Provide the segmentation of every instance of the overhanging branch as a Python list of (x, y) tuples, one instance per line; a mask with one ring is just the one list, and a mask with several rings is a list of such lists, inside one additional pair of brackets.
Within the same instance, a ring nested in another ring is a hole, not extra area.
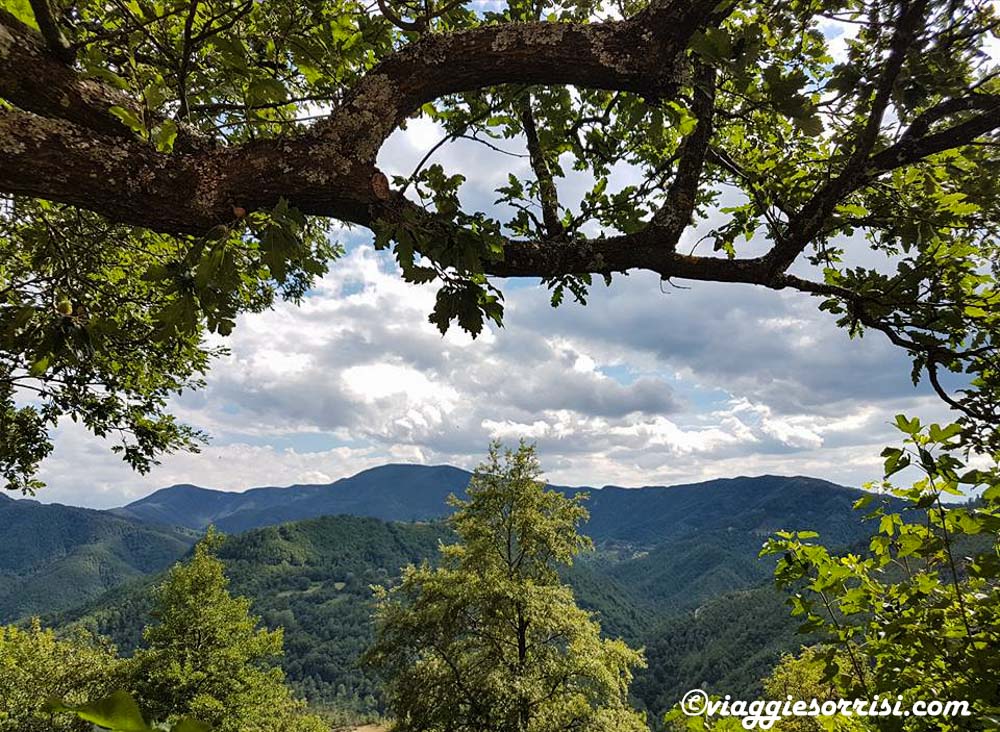
[[(0, 135), (11, 142), (0, 151), (0, 190), (72, 204), (119, 221), (168, 233), (203, 232), (230, 217), (233, 204), (248, 209), (272, 207), (282, 197), (304, 212), (366, 225), (372, 224), (374, 160), (383, 143), (402, 121), (428, 102), (448, 94), (511, 83), (571, 84), (589, 88), (623, 89), (651, 96), (666, 94), (679, 85), (685, 65), (680, 57), (697, 26), (678, 27), (667, 21), (706, 18), (715, 3), (703, 0), (661, 6), (656, 33), (634, 21), (585, 24), (540, 22), (477, 28), (453, 33), (429, 34), (391, 55), (365, 76), (337, 109), (308, 132), (282, 140), (261, 140), (227, 148), (158, 153), (107, 111), (113, 106), (130, 107), (133, 102), (105, 84), (81, 77), (54, 56), (39, 34), (0, 10), (0, 95), (17, 108), (0, 112)], [(40, 69), (38, 74), (23, 75), (23, 68)]]

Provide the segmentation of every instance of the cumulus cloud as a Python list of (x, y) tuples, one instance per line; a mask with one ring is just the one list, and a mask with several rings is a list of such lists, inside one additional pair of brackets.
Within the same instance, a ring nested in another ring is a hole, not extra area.
[(215, 364), (205, 390), (184, 397), (175, 404), (177, 415), (214, 436), (201, 455), (170, 455), (148, 476), (136, 476), (107, 453), (107, 447), (71, 425), (60, 426), (55, 458), (45, 466), (46, 499), (103, 506), (123, 504), (166, 484), (190, 482), (231, 491), (253, 486), (329, 481), (387, 461), (475, 465), (491, 438), (536, 440), (551, 479), (562, 483), (636, 485), (673, 483), (730, 475), (767, 472), (809, 474), (853, 484), (874, 477), (880, 445), (890, 436), (887, 424), (895, 411), (935, 412), (937, 402), (908, 386), (906, 359), (874, 339), (851, 341), (804, 300), (736, 287), (702, 285), (664, 295), (654, 277), (634, 276), (595, 291), (591, 305), (550, 308), (544, 287), (514, 287), (508, 294), (508, 324), (475, 340), (456, 330), (442, 338), (426, 318), (433, 304), (433, 289), (403, 284), (390, 260), (364, 247), (354, 247), (299, 306), (281, 304), (272, 311), (242, 318), (228, 345), (232, 353)]

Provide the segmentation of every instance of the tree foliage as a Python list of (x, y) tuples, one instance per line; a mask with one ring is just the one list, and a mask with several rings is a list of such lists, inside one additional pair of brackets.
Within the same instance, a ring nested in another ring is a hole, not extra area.
[(69, 637), (57, 637), (54, 631), (43, 628), (36, 619), (28, 627), (0, 626), (0, 732), (85, 732), (91, 728), (79, 720), (56, 714), (45, 707), (49, 699), (63, 699), (68, 704), (80, 704), (105, 696), (124, 683), (126, 676), (123, 663), (117, 656), (113, 647), (84, 631), (77, 631)]
[[(879, 523), (866, 554), (836, 555), (804, 533), (786, 533), (770, 540), (762, 551), (781, 556), (775, 574), (778, 584), (795, 591), (790, 600), (794, 614), (804, 619), (802, 629), (823, 634), (824, 642), (815, 653), (824, 666), (822, 681), (833, 684), (841, 698), (903, 697), (904, 709), (916, 700), (969, 701), (972, 718), (912, 717), (894, 720), (899, 729), (916, 730), (989, 729), (1000, 724), (1000, 562), (1000, 470), (967, 470), (955, 453), (960, 427), (927, 425), (900, 416), (896, 422), (905, 436), (904, 446), (884, 451), (886, 479), (878, 487), (909, 501), (902, 513), (878, 506), (868, 514)], [(888, 479), (911, 464), (925, 475), (907, 488), (895, 488)], [(977, 497), (966, 504), (944, 503), (941, 498), (966, 492)], [(874, 495), (859, 501), (859, 510), (874, 502)]]
[(195, 546), (194, 555), (188, 562), (176, 565), (155, 592), (154, 623), (143, 632), (145, 646), (134, 654), (134, 683), (141, 706), (155, 718), (172, 721), (188, 716), (210, 725), (217, 732), (312, 732), (325, 729), (319, 720), (304, 713), (304, 704), (294, 698), (284, 683), (284, 672), (274, 663), (282, 652), (282, 631), (259, 628), (259, 619), (249, 613), (249, 599), (230, 596), (222, 562), (215, 555), (222, 537), (212, 530)]
[(567, 729), (594, 730), (644, 730), (644, 719), (628, 706), (628, 689), (633, 669), (643, 664), (642, 655), (620, 641), (601, 638), (599, 626), (589, 613), (577, 607), (570, 589), (559, 581), (557, 567), (568, 564), (590, 542), (576, 530), (587, 514), (578, 500), (544, 488), (533, 448), (524, 444), (515, 452), (492, 445), (488, 460), (478, 468), (468, 490), (468, 500), (453, 500), (456, 510), (450, 521), (459, 542), (441, 546), (440, 566), (408, 566), (397, 586), (377, 591), (376, 640), (366, 659), (385, 676), (386, 691), (397, 728), (404, 730), (506, 730), (510, 732), (542, 732)]
[(214, 556), (222, 537), (212, 530), (196, 546), (192, 558), (175, 566), (153, 592), (154, 622), (143, 631), (145, 645), (129, 658), (119, 657), (109, 642), (75, 626), (58, 636), (53, 630), (43, 629), (36, 618), (28, 628), (0, 627), (0, 732), (84, 732), (92, 728), (89, 723), (120, 732), (149, 732), (153, 729), (178, 732), (296, 732), (323, 732), (330, 728), (318, 718), (305, 712), (305, 704), (293, 696), (275, 662), (282, 655), (282, 633), (259, 628), (258, 619), (249, 613), (249, 600), (229, 595), (222, 563)]
[(177, 449), (195, 449), (203, 436), (174, 420), (165, 409), (169, 398), (198, 387), (211, 359), (223, 350), (206, 342), (208, 334), (229, 335), (239, 313), (266, 309), (278, 294), (299, 297), (336, 249), (314, 238), (315, 228), (286, 206), (222, 225), (203, 237), (176, 238), (115, 225), (92, 214), (44, 201), (18, 198), (0, 209), (0, 474), (9, 488), (30, 491), (41, 486), (32, 475), (52, 447), (47, 433), (64, 417), (83, 424), (92, 434), (109, 439), (128, 464), (145, 473), (159, 454)]
[[(514, 0), (483, 11), (463, 2), (320, 0), (136, 0), (129, 2), (4, 0), (0, 23), (0, 192), (7, 194), (0, 228), (0, 464), (9, 487), (36, 489), (35, 469), (51, 448), (45, 435), (62, 415), (79, 419), (98, 435), (123, 435), (123, 456), (141, 470), (164, 451), (192, 447), (198, 435), (170, 418), (165, 402), (179, 390), (197, 386), (211, 355), (201, 336), (230, 331), (238, 314), (268, 306), (277, 291), (295, 297), (324, 268), (332, 252), (320, 233), (328, 220), (366, 226), (378, 247), (392, 250), (406, 280), (440, 287), (431, 320), (445, 331), (453, 321), (474, 334), (503, 316), (499, 277), (540, 277), (557, 305), (568, 295), (584, 303), (593, 279), (645, 268), (661, 277), (750, 284), (814, 295), (852, 336), (874, 330), (912, 355), (914, 379), (925, 378), (961, 416), (968, 441), (997, 444), (998, 188), (995, 181), (1000, 105), (997, 70), (987, 47), (998, 23), (994, 5), (984, 0), (694, 0), (581, 0), (529, 3)], [(375, 164), (386, 138), (414, 117), (432, 121), (442, 129), (441, 144), (478, 142), (526, 157), (497, 190), (499, 207), (471, 207), (461, 188), (470, 171), (446, 169), (434, 160), (435, 145), (415, 172), (390, 180)], [(679, 251), (682, 238), (709, 215), (712, 222), (698, 254)], [(593, 176), (583, 196), (574, 201), (559, 185), (572, 171)], [(625, 167), (634, 182), (622, 186), (613, 172)]]
[[(764, 681), (764, 689), (767, 699), (784, 700), (790, 696), (793, 700), (809, 700), (816, 699), (821, 702), (840, 699), (840, 692), (834, 683), (826, 677), (824, 660), (815, 647), (803, 648), (799, 655), (785, 654)], [(828, 727), (832, 720), (809, 717), (787, 717), (777, 722), (773, 729), (777, 732), (822, 732), (825, 723)], [(857, 723), (852, 727), (847, 719), (841, 719), (839, 729), (845, 732), (855, 729), (865, 729)]]

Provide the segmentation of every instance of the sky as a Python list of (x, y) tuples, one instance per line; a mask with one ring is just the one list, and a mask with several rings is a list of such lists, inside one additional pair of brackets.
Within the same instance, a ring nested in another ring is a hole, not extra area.
[[(167, 485), (189, 483), (222, 490), (301, 483), (326, 483), (390, 461), (475, 467), (492, 439), (535, 441), (548, 480), (568, 485), (664, 485), (743, 475), (808, 475), (855, 487), (880, 477), (880, 449), (897, 441), (890, 423), (898, 412), (920, 416), (926, 421), (948, 421), (947, 412), (926, 386), (913, 387), (907, 356), (876, 333), (852, 341), (808, 295), (729, 284), (683, 282), (683, 289), (664, 284), (648, 272), (616, 277), (610, 288), (595, 283), (588, 306), (567, 303), (553, 310), (547, 290), (535, 281), (505, 282), (505, 327), (489, 329), (475, 340), (453, 328), (444, 338), (426, 319), (433, 306), (434, 287), (402, 283), (391, 257), (373, 251), (366, 231), (335, 229), (331, 234), (347, 248), (300, 305), (280, 303), (271, 311), (242, 317), (227, 344), (230, 354), (214, 363), (205, 390), (180, 396), (171, 407), (180, 419), (212, 435), (200, 453), (167, 455), (147, 476), (134, 473), (100, 441), (69, 421), (57, 427), (54, 455), (43, 464), (40, 500), (101, 508), (122, 505)], [(488, 206), (509, 172), (528, 169), (524, 158), (502, 157), (472, 142), (443, 147), (434, 160), (468, 175), (462, 198), (471, 205)], [(383, 171), (406, 174), (441, 135), (430, 122), (416, 120), (392, 137), (378, 159)], [(563, 182), (564, 201), (580, 195), (588, 181), (580, 175)], [(719, 218), (711, 217), (686, 237), (689, 246)], [(617, 170), (611, 185), (628, 183), (630, 170)], [(863, 260), (865, 247), (851, 244)]]

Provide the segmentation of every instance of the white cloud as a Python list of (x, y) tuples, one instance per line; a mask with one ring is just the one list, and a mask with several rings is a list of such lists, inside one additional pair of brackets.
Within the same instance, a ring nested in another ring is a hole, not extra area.
[(806, 300), (743, 288), (704, 285), (662, 296), (654, 278), (638, 275), (595, 290), (590, 306), (550, 309), (544, 288), (518, 287), (508, 291), (508, 326), (476, 340), (458, 332), (443, 338), (427, 320), (434, 291), (402, 283), (387, 258), (357, 247), (338, 263), (299, 307), (283, 303), (272, 311), (242, 318), (228, 344), (232, 353), (213, 367), (205, 391), (183, 397), (175, 406), (180, 418), (213, 434), (213, 442), (199, 455), (169, 455), (148, 477), (133, 474), (99, 443), (71, 424), (60, 427), (55, 458), (46, 464), (43, 476), (50, 484), (41, 498), (102, 506), (122, 504), (170, 483), (189, 482), (231, 491), (253, 486), (330, 481), (386, 461), (446, 462), (472, 468), (491, 438), (535, 440), (551, 480), (566, 484), (663, 484), (762, 472), (808, 474), (854, 484), (877, 477), (878, 451), (892, 436), (888, 424), (897, 410), (942, 418), (938, 402), (906, 385), (906, 361), (876, 338), (850, 341)]

